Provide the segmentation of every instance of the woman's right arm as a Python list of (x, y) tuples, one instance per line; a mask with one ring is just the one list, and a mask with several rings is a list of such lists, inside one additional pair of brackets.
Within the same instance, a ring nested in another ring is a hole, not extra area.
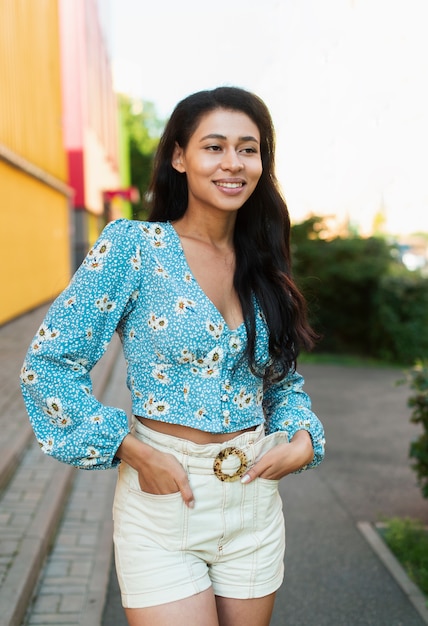
[(123, 315), (131, 309), (137, 297), (140, 280), (139, 243), (135, 223), (123, 219), (108, 224), (67, 287), (56, 299), (30, 345), (21, 372), (21, 388), (28, 415), (38, 441), (43, 451), (63, 462), (87, 469), (109, 468), (117, 464), (116, 451), (129, 431), (127, 413), (117, 408), (104, 406), (93, 396), (90, 371), (105, 351)]

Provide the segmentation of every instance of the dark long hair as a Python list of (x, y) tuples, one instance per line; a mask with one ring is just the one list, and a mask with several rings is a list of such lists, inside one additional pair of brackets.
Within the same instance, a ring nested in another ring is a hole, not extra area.
[[(261, 145), (262, 174), (252, 195), (238, 211), (234, 233), (236, 264), (234, 283), (243, 311), (247, 333), (247, 355), (252, 371), (272, 382), (283, 378), (289, 370), (295, 368), (297, 357), (301, 349), (311, 349), (317, 336), (308, 324), (305, 300), (292, 279), (290, 251), (290, 220), (287, 206), (279, 188), (275, 173), (275, 134), (271, 116), (264, 102), (257, 96), (245, 90), (234, 87), (220, 87), (213, 90), (202, 91), (184, 98), (175, 108), (166, 126), (158, 147), (150, 188), (151, 206), (149, 221), (173, 221), (181, 217), (187, 209), (188, 192), (186, 175), (176, 172), (171, 163), (176, 142), (184, 150), (202, 117), (213, 110), (222, 109), (245, 113), (259, 128)], [(269, 329), (269, 363), (257, 363), (255, 354), (256, 338), (255, 312), (253, 296), (258, 300)]]

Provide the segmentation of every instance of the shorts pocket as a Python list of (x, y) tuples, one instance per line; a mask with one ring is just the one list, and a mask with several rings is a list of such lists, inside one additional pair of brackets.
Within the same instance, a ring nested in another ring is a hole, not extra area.
[(138, 473), (131, 468), (127, 468), (126, 475), (126, 484), (123, 485), (125, 493), (122, 499), (122, 506), (120, 511), (116, 507), (115, 514), (115, 521), (119, 522), (118, 517), (120, 518), (120, 531), (123, 538), (138, 545), (151, 546), (157, 545), (167, 550), (178, 550), (182, 548), (183, 542), (183, 532), (187, 510), (180, 492), (176, 492), (168, 494), (153, 494), (142, 491), (139, 486)]
[(256, 496), (257, 524), (258, 530), (263, 529), (273, 523), (277, 523), (278, 515), (282, 516), (282, 501), (279, 492), (279, 481), (262, 478), (258, 477), (254, 482), (257, 487)]

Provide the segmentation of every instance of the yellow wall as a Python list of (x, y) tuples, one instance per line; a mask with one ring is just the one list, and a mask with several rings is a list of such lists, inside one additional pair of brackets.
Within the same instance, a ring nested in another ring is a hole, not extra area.
[(63, 148), (61, 87), (58, 7), (57, 0), (0, 0), (0, 142), (6, 145), (15, 152), (61, 180), (66, 181), (66, 156)]
[(2, 293), (0, 301), (0, 324), (12, 319), (18, 315), (52, 299), (67, 285), (70, 275), (69, 220), (67, 199), (61, 194), (43, 184), (0, 161), (0, 282)]
[[(0, 144), (38, 169), (42, 176), (46, 173), (60, 183), (67, 183), (67, 162), (63, 143), (58, 6), (57, 0), (0, 0)], [(70, 276), (70, 239), (67, 196), (27, 173), (22, 172), (0, 158), (0, 324), (49, 300), (62, 290)]]

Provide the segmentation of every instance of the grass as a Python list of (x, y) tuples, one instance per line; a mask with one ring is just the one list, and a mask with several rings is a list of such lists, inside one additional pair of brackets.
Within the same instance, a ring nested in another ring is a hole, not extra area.
[(358, 355), (346, 354), (321, 353), (315, 352), (308, 353), (306, 352), (302, 352), (298, 358), (298, 363), (315, 364), (340, 365), (354, 367), (364, 367), (368, 368), (372, 367), (377, 368), (402, 368), (403, 366), (399, 364), (378, 360), (373, 358), (363, 357)]
[(408, 518), (392, 518), (384, 522), (379, 529), (380, 534), (389, 548), (404, 568), (410, 578), (427, 597), (428, 595), (428, 531), (421, 521)]

